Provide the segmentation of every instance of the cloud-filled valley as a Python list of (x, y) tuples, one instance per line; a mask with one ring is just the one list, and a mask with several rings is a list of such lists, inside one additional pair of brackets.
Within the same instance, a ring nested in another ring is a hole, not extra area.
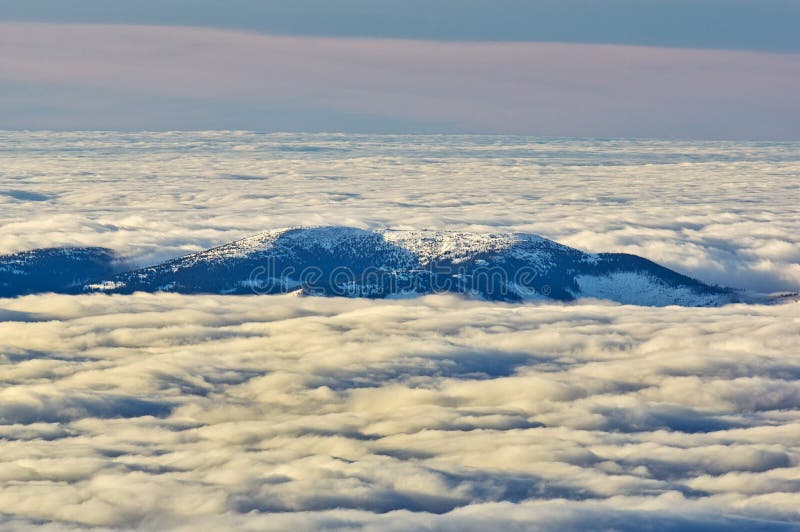
[[(734, 304), (714, 308), (641, 307), (591, 301), (508, 304), (441, 295), (395, 300), (300, 297), (293, 295), (183, 295), (158, 292), (129, 294), (33, 295), (0, 301), (0, 528), (221, 529), (513, 530), (606, 529), (794, 530), (800, 525), (800, 302), (766, 306)], [(800, 291), (800, 145), (792, 143), (579, 140), (481, 136), (271, 135), (235, 131), (182, 133), (0, 132), (0, 254), (53, 246), (96, 246), (115, 250), (130, 268), (151, 265), (268, 230), (299, 225), (486, 233), (531, 232), (582, 250), (638, 254), (705, 283), (765, 292)]]
[(32, 296), (4, 301), (0, 334), (5, 388), (0, 392), (2, 509), (6, 526), (24, 526), (41, 521), (117, 527), (193, 527), (198, 523), (255, 529), (342, 527), (481, 529), (491, 519), (515, 527), (681, 525), (788, 529), (798, 523), (800, 371), (800, 327), (797, 304), (710, 309), (648, 308), (607, 305), (511, 305), (466, 301), (448, 296), (384, 302), (287, 296), (190, 296), (141, 294), (130, 296)]

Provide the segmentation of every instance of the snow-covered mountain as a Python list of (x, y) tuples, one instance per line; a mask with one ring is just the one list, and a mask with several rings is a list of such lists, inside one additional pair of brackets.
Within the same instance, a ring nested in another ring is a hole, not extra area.
[(482, 234), (434, 231), (370, 231), (347, 227), (313, 227), (271, 231), (153, 266), (99, 279), (86, 285), (87, 290), (120, 293), (167, 291), (182, 293), (263, 294), (295, 291), (306, 294), (357, 297), (405, 297), (440, 292), (462, 293), (489, 300), (516, 301), (535, 299), (572, 300), (583, 297), (595, 297), (629, 304), (654, 305), (715, 306), (737, 301), (737, 295), (733, 290), (708, 285), (635, 255), (611, 253), (589, 254), (531, 234)]
[(110, 276), (115, 273), (115, 256), (112, 250), (92, 247), (90, 248), (51, 248), (34, 250), (0, 256), (0, 297), (10, 297), (33, 293), (46, 292), (79, 293), (84, 290), (84, 284), (91, 280)]

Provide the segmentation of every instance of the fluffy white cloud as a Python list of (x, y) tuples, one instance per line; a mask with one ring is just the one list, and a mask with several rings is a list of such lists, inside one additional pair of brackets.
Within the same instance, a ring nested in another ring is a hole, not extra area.
[(800, 326), (797, 303), (767, 307), (735, 305), (717, 309), (645, 308), (592, 303), (525, 305), (488, 304), (441, 295), (399, 302), (270, 296), (237, 297), (139, 294), (131, 296), (33, 296), (0, 302), (0, 366), (5, 387), (0, 392), (0, 513), (2, 526), (24, 528), (34, 523), (153, 528), (319, 529), (326, 528), (481, 530), (487, 527), (510, 529), (683, 527), (788, 529), (800, 523), (800, 385)]
[[(89, 526), (157, 528), (313, 529), (332, 528), (467, 530), (553, 528), (616, 528), (790, 529), (800, 524), (800, 359), (799, 303), (768, 307), (735, 305), (715, 309), (641, 308), (597, 303), (517, 305), (492, 304), (441, 296), (403, 301), (346, 300), (287, 296), (233, 297), (138, 294), (131, 296), (34, 296), (0, 302), (0, 528)], [(764, 291), (800, 288), (799, 145), (795, 144), (550, 140), (515, 137), (385, 137), (330, 135), (265, 135), (241, 132), (133, 134), (3, 132), (0, 154), (0, 252), (66, 244), (109, 246), (142, 264), (197, 250), (271, 228), (301, 224), (533, 232), (590, 251), (627, 251), (648, 257), (705, 281)]]
[(707, 282), (762, 291), (800, 290), (800, 146), (796, 144), (547, 140), (519, 137), (452, 137), (317, 135), (265, 135), (242, 132), (171, 133), (102, 133), (4, 132), (0, 138), (12, 150), (0, 151), (0, 252), (68, 244), (109, 246), (146, 263), (209, 247), (265, 230), (293, 225), (350, 225), (367, 228), (379, 227), (532, 232), (590, 251), (621, 251), (642, 255)]

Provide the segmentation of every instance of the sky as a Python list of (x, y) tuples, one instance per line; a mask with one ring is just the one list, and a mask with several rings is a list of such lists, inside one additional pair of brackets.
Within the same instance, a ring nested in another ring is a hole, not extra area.
[(130, 2), (33, 0), (0, 0), (0, 129), (245, 129), (268, 131), (502, 133), (562, 136), (727, 139), (800, 139), (800, 3), (788, 0), (449, 0), (427, 1), (348, 0), (338, 1), (175, 0)]

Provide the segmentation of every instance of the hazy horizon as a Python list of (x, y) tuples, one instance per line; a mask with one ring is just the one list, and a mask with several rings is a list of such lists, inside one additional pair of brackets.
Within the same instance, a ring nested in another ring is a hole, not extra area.
[(800, 139), (782, 139), (778, 140), (762, 138), (704, 138), (682, 137), (642, 137), (566, 136), (535, 135), (520, 133), (482, 132), (428, 132), (378, 131), (312, 130), (274, 130), (242, 129), (91, 129), (69, 128), (0, 128), (0, 132), (19, 133), (98, 133), (143, 134), (152, 133), (156, 134), (181, 133), (185, 134), (198, 133), (249, 133), (259, 135), (336, 135), (353, 137), (366, 136), (405, 137), (463, 137), (520, 138), (531, 139), (539, 141), (562, 140), (609, 142), (621, 141), (676, 142), (750, 144), (799, 144)]

